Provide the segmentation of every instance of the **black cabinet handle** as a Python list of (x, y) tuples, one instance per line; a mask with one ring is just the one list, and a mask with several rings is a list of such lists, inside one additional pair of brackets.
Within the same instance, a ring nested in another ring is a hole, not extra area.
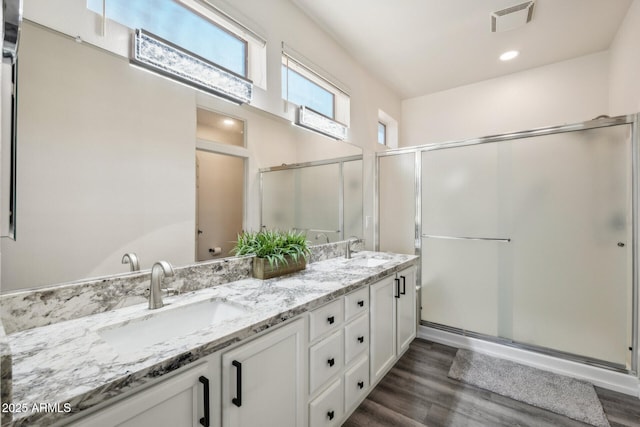
[(359, 381), (357, 384), (360, 389), (363, 389), (364, 387), (364, 383), (363, 381)]
[(236, 405), (237, 407), (241, 407), (242, 403), (242, 363), (235, 360), (233, 360), (232, 365), (236, 367), (236, 375), (237, 393), (237, 397), (232, 399), (232, 403)]
[(334, 416), (335, 415), (333, 410), (327, 412), (327, 416), (329, 420), (333, 420)]
[(333, 324), (335, 321), (334, 316), (331, 316), (327, 318), (327, 320), (329, 324)]
[(357, 341), (361, 343), (365, 342), (364, 341), (364, 336), (359, 336), (358, 338), (357, 336)]
[(358, 306), (362, 307), (364, 306), (364, 302), (363, 300), (359, 300), (357, 303)]
[(404, 276), (400, 276), (402, 280), (402, 290), (401, 294), (404, 295), (406, 294), (406, 277)]
[(210, 392), (209, 385), (209, 380), (204, 376), (199, 376), (199, 380), (203, 385), (203, 392), (204, 416), (199, 421), (202, 426), (206, 427), (210, 427), (210, 415), (209, 392)]
[(330, 360), (329, 358), (327, 362), (330, 367), (333, 367), (335, 363), (335, 362), (334, 358), (331, 358)]
[(399, 278), (395, 278), (396, 286), (396, 295), (395, 293), (394, 297), (399, 299), (400, 297), (400, 280)]

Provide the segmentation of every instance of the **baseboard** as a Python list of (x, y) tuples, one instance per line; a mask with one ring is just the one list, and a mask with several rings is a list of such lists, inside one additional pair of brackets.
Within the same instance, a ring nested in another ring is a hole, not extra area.
[(640, 398), (640, 379), (634, 376), (609, 370), (562, 359), (530, 351), (507, 346), (474, 338), (459, 335), (425, 326), (419, 325), (418, 330), (418, 337), (453, 347), (471, 350), (520, 363), (529, 366), (587, 381), (597, 386)]

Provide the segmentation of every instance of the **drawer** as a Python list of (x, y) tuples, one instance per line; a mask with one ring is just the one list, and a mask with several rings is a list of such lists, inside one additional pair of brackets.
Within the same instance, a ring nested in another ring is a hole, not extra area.
[(351, 369), (347, 370), (344, 377), (345, 387), (345, 410), (348, 411), (352, 409), (368, 391), (369, 385), (369, 360), (367, 356), (363, 356)]
[(369, 287), (367, 286), (359, 290), (353, 292), (345, 296), (345, 317), (347, 321), (355, 317), (359, 314), (368, 311), (369, 307)]
[(343, 350), (343, 331), (340, 329), (325, 339), (312, 346), (309, 351), (310, 353), (310, 362), (309, 366), (310, 376), (310, 394), (312, 395), (328, 380), (335, 375), (339, 373), (344, 365)]
[(344, 412), (343, 402), (344, 398), (342, 381), (339, 377), (335, 382), (330, 385), (327, 389), (309, 404), (309, 427), (333, 426), (339, 426)]
[(364, 314), (350, 323), (345, 328), (345, 364), (349, 364), (356, 356), (369, 349), (369, 315)]
[(340, 298), (315, 310), (310, 313), (310, 342), (317, 338), (330, 331), (336, 329), (341, 326), (344, 320), (344, 305), (343, 298)]

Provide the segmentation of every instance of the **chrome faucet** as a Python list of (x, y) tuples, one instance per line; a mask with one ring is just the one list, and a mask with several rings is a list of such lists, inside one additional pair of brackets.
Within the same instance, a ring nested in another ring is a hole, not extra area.
[(349, 238), (346, 243), (345, 252), (345, 258), (347, 259), (351, 259), (352, 255), (353, 252), (357, 252), (351, 249), (351, 243), (357, 243), (361, 240), (358, 238), (354, 236), (354, 237)]
[(317, 240), (321, 237), (324, 237), (326, 239), (326, 243), (330, 243), (329, 238), (325, 233), (319, 233), (315, 235), (315, 240)]
[(166, 261), (158, 261), (153, 266), (151, 270), (151, 277), (149, 299), (149, 309), (157, 309), (163, 307), (164, 304), (162, 300), (162, 289), (161, 291), (163, 277), (174, 277), (174, 271), (170, 263)]
[(123, 256), (122, 260), (122, 264), (130, 264), (130, 271), (134, 272), (140, 270), (140, 266), (138, 256), (134, 253), (125, 253)]

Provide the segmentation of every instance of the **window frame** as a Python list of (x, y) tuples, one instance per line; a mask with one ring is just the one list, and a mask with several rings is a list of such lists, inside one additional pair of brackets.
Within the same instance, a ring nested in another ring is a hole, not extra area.
[[(281, 73), (290, 70), (300, 75), (333, 95), (333, 103), (332, 107), (333, 111), (333, 117), (319, 112), (311, 106), (305, 104), (305, 107), (337, 123), (349, 128), (350, 118), (350, 110), (351, 98), (348, 92), (337, 84), (333, 82), (331, 78), (325, 76), (308, 65), (309, 61), (305, 61), (298, 59), (302, 55), (296, 54), (283, 43), (283, 49), (281, 57)], [(280, 95), (285, 103), (290, 103), (299, 107), (299, 105), (289, 99), (288, 84), (287, 87), (281, 87)], [(285, 76), (281, 74), (281, 81), (286, 80)], [(282, 96), (286, 92), (286, 96)]]
[(185, 9), (207, 21), (216, 27), (239, 41), (243, 44), (244, 66), (244, 75), (238, 73), (228, 69), (225, 67), (210, 59), (208, 60), (217, 66), (229, 72), (251, 81), (249, 77), (249, 41), (217, 22), (210, 17), (198, 11), (194, 8), (182, 1), (178, 1), (177, 4)]
[[(249, 74), (249, 42), (247, 40), (215, 20), (213, 16), (209, 16), (205, 13), (198, 10), (189, 2), (170, 0), (177, 7), (183, 9), (185, 13), (189, 13), (201, 19), (218, 30), (241, 43), (241, 55), (242, 73), (232, 70), (216, 61), (212, 58), (206, 57), (199, 53), (193, 51), (184, 46), (178, 44), (176, 41), (155, 35), (154, 29), (145, 28), (133, 28), (125, 23), (108, 16), (104, 7), (101, 12), (90, 8), (91, 0), (85, 0), (87, 10), (101, 16), (106, 19), (134, 32), (138, 29), (141, 29), (150, 34), (155, 38), (189, 53), (192, 56), (200, 59), (234, 75), (250, 81)], [(192, 34), (189, 34), (190, 39)], [(192, 35), (197, 37), (197, 34)]]
[[(387, 139), (387, 124), (379, 120), (377, 121), (378, 125), (377, 140), (378, 144), (384, 146), (388, 146)], [(380, 129), (381, 125), (383, 129), (383, 141), (381, 142), (379, 138), (380, 134)]]
[(286, 76), (281, 75), (281, 82), (283, 76), (287, 86), (281, 88), (280, 95), (286, 90), (286, 97), (283, 96), (282, 99), (294, 105), (301, 106), (290, 99), (289, 94), (289, 71), (293, 72), (314, 85), (325, 91), (331, 95), (331, 110), (333, 114), (329, 116), (321, 112), (309, 105), (304, 105), (309, 109), (330, 119), (339, 122), (336, 118), (337, 108), (337, 95), (344, 92), (306, 65), (288, 55), (283, 52), (282, 57), (282, 64), (280, 68), (281, 73), (287, 72)]
[[(281, 68), (281, 73), (287, 73), (284, 79), (286, 82), (286, 88), (282, 88), (282, 91), (286, 90), (286, 98), (283, 97), (284, 100), (300, 107), (301, 105), (291, 100), (289, 90), (289, 72), (295, 74), (304, 79), (311, 84), (328, 93), (331, 97), (331, 109), (332, 115), (330, 116), (318, 111), (317, 109), (305, 104), (303, 105), (311, 110), (335, 121), (336, 111), (336, 94), (313, 79), (299, 71), (291, 67), (283, 61)], [(313, 73), (309, 72), (307, 73), (310, 75)], [(297, 64), (300, 67), (304, 67)]]

